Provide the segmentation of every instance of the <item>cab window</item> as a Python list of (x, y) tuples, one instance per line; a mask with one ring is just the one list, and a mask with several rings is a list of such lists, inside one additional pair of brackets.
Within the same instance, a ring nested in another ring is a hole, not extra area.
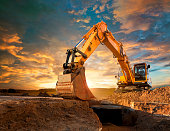
[(135, 81), (146, 80), (145, 71), (145, 65), (135, 65)]

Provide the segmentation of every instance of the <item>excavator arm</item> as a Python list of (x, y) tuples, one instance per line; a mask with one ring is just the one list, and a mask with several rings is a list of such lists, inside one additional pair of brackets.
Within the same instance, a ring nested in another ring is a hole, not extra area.
[[(118, 42), (113, 36), (111, 32), (108, 31), (106, 23), (102, 21), (102, 22), (99, 23), (95, 25), (90, 29), (88, 33), (83, 36), (83, 38), (73, 49), (69, 50), (70, 53), (68, 57), (67, 58), (65, 65), (64, 63), (65, 72), (63, 73), (69, 73), (73, 72), (79, 68), (83, 67), (83, 66), (85, 62), (95, 50), (98, 46), (100, 43), (104, 43), (107, 47), (113, 54), (117, 59), (122, 69), (122, 71), (124, 78), (124, 83), (131, 82), (134, 80), (132, 70), (129, 63), (128, 58), (126, 55), (125, 51), (123, 49), (122, 43)], [(69, 57), (72, 53), (72, 59), (70, 65), (69, 67), (68, 65), (68, 61)], [(81, 50), (78, 49), (78, 46), (84, 41), (85, 41), (83, 45)], [(81, 55), (76, 55), (79, 54)]]

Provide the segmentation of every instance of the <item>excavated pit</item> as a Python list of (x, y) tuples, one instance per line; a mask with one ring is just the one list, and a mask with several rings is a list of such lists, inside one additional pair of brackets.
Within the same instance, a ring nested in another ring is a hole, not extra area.
[(133, 109), (125, 107), (118, 105), (109, 104), (105, 105), (94, 105), (90, 107), (93, 109), (93, 110), (97, 115), (102, 123), (102, 124), (111, 123), (118, 126), (131, 126), (135, 125), (137, 119), (137, 115), (135, 111)]

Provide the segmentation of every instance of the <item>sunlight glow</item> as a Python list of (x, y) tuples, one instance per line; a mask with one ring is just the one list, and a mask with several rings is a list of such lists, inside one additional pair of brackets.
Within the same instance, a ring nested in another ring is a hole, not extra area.
[(40, 84), (39, 87), (46, 88), (56, 88), (56, 83), (42, 83), (44, 84)]

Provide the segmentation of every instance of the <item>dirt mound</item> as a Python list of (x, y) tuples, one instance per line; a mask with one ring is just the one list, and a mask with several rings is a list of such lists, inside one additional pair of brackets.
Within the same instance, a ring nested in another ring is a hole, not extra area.
[(108, 99), (112, 101), (113, 103), (118, 104), (130, 104), (130, 102), (138, 101), (145, 102), (153, 102), (166, 103), (170, 103), (170, 87), (163, 87), (161, 88), (157, 88), (153, 90), (136, 91), (129, 92), (125, 93), (119, 93), (113, 92), (113, 93)]
[(54, 100), (51, 98), (48, 99), (46, 98), (42, 99), (38, 99), (17, 100), (1, 100), (0, 103), (0, 130), (5, 130), (3, 131), (9, 130), (13, 131), (14, 130), (59, 130), (74, 130), (79, 131), (79, 130), (83, 131), (98, 130), (101, 128), (101, 124), (96, 114), (89, 107), (88, 103), (86, 102), (74, 100)]
[(131, 107), (135, 109), (145, 111), (151, 113), (157, 114), (161, 114), (170, 115), (170, 87), (167, 86), (167, 87), (158, 88), (149, 90), (137, 91), (127, 92), (125, 93), (115, 92), (110, 96), (109, 96), (107, 100), (108, 100), (115, 104), (118, 104)]

